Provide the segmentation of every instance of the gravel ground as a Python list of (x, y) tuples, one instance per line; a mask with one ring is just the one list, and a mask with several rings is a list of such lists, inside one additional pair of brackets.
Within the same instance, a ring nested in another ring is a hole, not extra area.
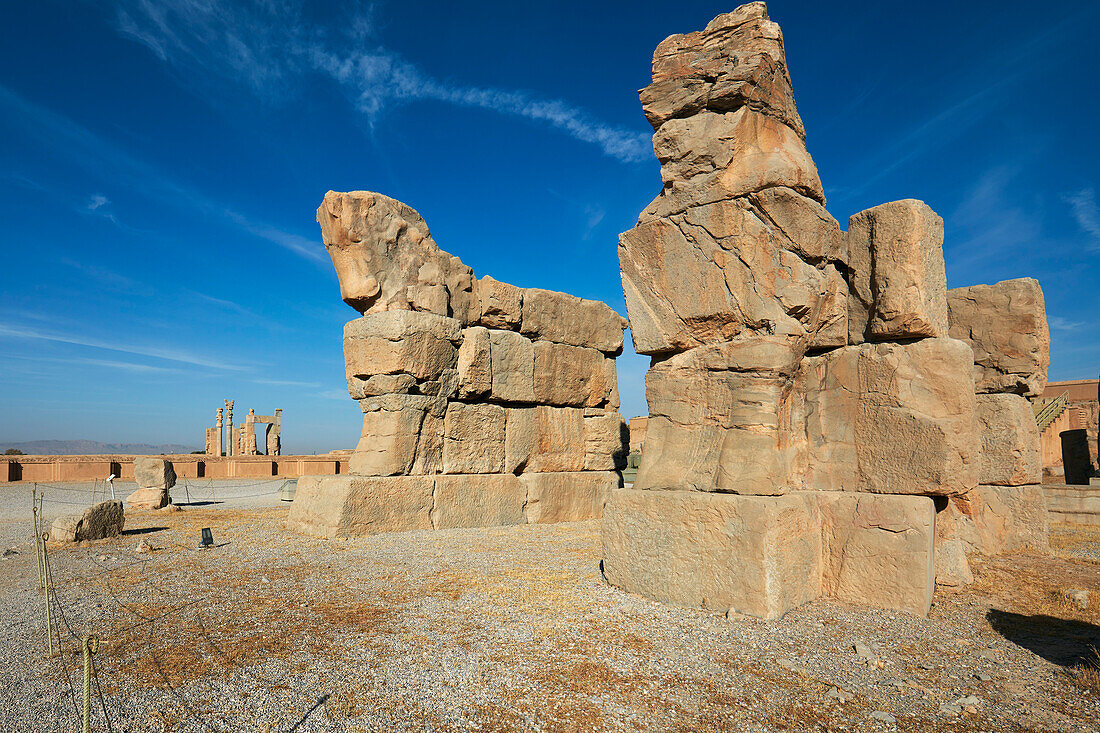
[[(104, 703), (94, 696), (93, 730), (112, 730), (247, 731), (407, 730), (412, 731), (708, 731), (832, 730), (981, 731), (1100, 730), (1100, 685), (1081, 669), (1100, 637), (1100, 564), (1090, 559), (1100, 545), (1100, 529), (1062, 527), (1053, 533), (1056, 555), (1017, 554), (975, 562), (976, 584), (960, 592), (939, 591), (929, 619), (826, 602), (811, 603), (776, 621), (723, 617), (660, 604), (610, 588), (600, 577), (599, 522), (392, 534), (352, 540), (314, 540), (284, 530), (288, 505), (277, 501), (276, 482), (214, 482), (206, 494), (194, 480), (189, 487), (194, 503), (178, 512), (128, 512), (125, 536), (88, 545), (50, 548), (62, 653), (49, 658), (36, 558), (29, 534), (30, 486), (0, 484), (0, 538), (17, 551), (0, 559), (0, 611), (9, 632), (0, 645), (0, 716), (5, 731), (75, 731), (81, 694), (79, 637), (94, 633), (101, 644), (94, 658)], [(1093, 598), (1084, 610), (1060, 599), (1064, 588), (1088, 588)], [(196, 550), (200, 528), (211, 527), (217, 547)], [(133, 551), (140, 539), (158, 548), (150, 554)], [(68, 506), (47, 504), (47, 518)], [(47, 496), (78, 496), (47, 488)]]

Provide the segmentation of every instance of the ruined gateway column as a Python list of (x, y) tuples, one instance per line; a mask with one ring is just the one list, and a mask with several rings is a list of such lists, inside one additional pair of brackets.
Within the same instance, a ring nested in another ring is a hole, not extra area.
[(362, 434), (349, 463), (350, 475), (301, 477), (289, 518), (292, 527), (319, 536), (349, 536), (389, 531), (557, 522), (599, 518), (608, 494), (619, 485), (626, 454), (626, 427), (618, 411), (615, 358), (622, 350), (626, 321), (604, 304), (542, 289), (517, 287), (488, 278), (476, 279), (471, 269), (436, 245), (423, 218), (411, 208), (379, 193), (327, 193), (317, 213), (325, 245), (335, 266), (344, 300), (363, 316), (345, 324), (343, 339), (348, 392), (364, 412)]
[(621, 272), (635, 350), (653, 358), (646, 380), (650, 417), (634, 489), (614, 492), (605, 509), (602, 530), (605, 578), (616, 586), (668, 603), (774, 618), (807, 601), (825, 596), (926, 615), (933, 594), (936, 502), (969, 495), (979, 482), (983, 447), (977, 430), (973, 351), (968, 343), (949, 336), (942, 221), (923, 201), (907, 200), (884, 204), (852, 216), (846, 233), (824, 207), (825, 197), (796, 108), (779, 27), (768, 19), (764, 3), (751, 3), (714, 19), (703, 31), (669, 37), (654, 51), (652, 84), (639, 92), (665, 185), (618, 244)]

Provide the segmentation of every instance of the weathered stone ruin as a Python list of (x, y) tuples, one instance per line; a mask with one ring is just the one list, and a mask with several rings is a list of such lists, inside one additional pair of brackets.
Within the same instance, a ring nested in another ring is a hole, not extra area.
[[(220, 456), (224, 451), (226, 455), (250, 456), (261, 455), (260, 444), (265, 448), (263, 455), (274, 456), (281, 455), (281, 409), (275, 409), (273, 415), (256, 415), (254, 409), (249, 409), (245, 423), (234, 429), (232, 415), (234, 401), (225, 400), (225, 410), (228, 414), (228, 440), (223, 439), (223, 408), (217, 408), (215, 427), (206, 429), (205, 454)], [(257, 438), (256, 425), (264, 425), (265, 429), (262, 441)]]
[(176, 483), (176, 474), (172, 462), (162, 458), (146, 456), (141, 456), (134, 459), (134, 480), (139, 488), (126, 498), (126, 503), (133, 509), (161, 509), (171, 502), (169, 491)]
[[(1048, 550), (1048, 522), (1043, 490), (1038, 428), (1030, 399), (1043, 394), (1049, 363), (1049, 336), (1043, 295), (1038, 282), (1031, 277), (948, 290), (950, 336), (971, 345), (974, 356), (974, 379), (976, 395), (976, 424), (981, 446), (976, 489), (942, 502), (937, 515), (937, 545), (944, 548), (957, 543), (960, 550), (993, 555), (1021, 549)], [(945, 579), (955, 570), (960, 585), (969, 581), (969, 568), (951, 564), (937, 556), (937, 569)], [(946, 549), (942, 556), (960, 557), (958, 550)]]
[(118, 536), (122, 531), (125, 521), (123, 503), (113, 500), (97, 503), (79, 514), (61, 516), (54, 521), (48, 534), (50, 540), (61, 542), (79, 542), (90, 541)]
[(348, 536), (387, 531), (555, 522), (599, 518), (608, 493), (617, 486), (626, 451), (626, 429), (618, 410), (615, 358), (622, 350), (626, 322), (607, 305), (551, 291), (513, 286), (487, 277), (476, 279), (472, 269), (437, 247), (422, 217), (414, 209), (378, 193), (327, 193), (318, 212), (324, 242), (336, 269), (344, 301), (363, 315), (344, 326), (344, 349), (348, 391), (364, 412), (362, 436), (349, 462), (350, 475), (300, 478), (289, 520), (299, 529), (322, 536)]
[[(920, 200), (885, 203), (850, 217), (846, 233), (824, 207), (825, 196), (796, 110), (780, 29), (767, 16), (764, 3), (751, 3), (714, 19), (702, 32), (671, 36), (656, 47), (652, 84), (640, 92), (665, 186), (618, 244), (622, 276), (635, 350), (653, 357), (646, 381), (650, 412), (641, 463), (633, 488), (612, 492), (603, 516), (604, 574), (613, 585), (669, 603), (771, 618), (822, 596), (926, 615), (935, 589), (936, 503), (963, 516), (977, 536), (998, 535), (997, 549), (1015, 546), (1034, 531), (1028, 518), (1042, 498), (1028, 488), (1038, 480), (1028, 452), (1038, 439), (1023, 397), (1045, 378), (1047, 335), (1038, 285), (1026, 280), (1026, 298), (995, 285), (969, 310), (949, 306), (942, 246), (944, 222)], [(944, 543), (944, 554), (989, 547)], [(970, 537), (961, 529), (944, 538)]]

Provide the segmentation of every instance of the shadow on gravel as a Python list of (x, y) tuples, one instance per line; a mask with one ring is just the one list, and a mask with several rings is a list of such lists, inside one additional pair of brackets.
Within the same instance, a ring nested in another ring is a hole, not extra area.
[(1062, 619), (1045, 615), (1025, 615), (992, 609), (986, 615), (992, 628), (1008, 640), (1031, 651), (1049, 662), (1068, 667), (1082, 665), (1095, 659), (1094, 649), (1100, 648), (1100, 626), (1082, 621)]
[(149, 527), (130, 529), (124, 529), (121, 534), (125, 536), (139, 535), (152, 533), (169, 529), (168, 527), (158, 526)]
[(208, 501), (175, 502), (174, 502), (177, 506), (184, 507), (199, 507), (225, 503), (222, 501), (218, 501), (210, 500)]

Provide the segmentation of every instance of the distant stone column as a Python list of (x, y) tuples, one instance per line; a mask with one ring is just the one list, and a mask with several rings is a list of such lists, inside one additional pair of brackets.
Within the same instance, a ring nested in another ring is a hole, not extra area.
[(227, 442), (226, 451), (226, 455), (229, 456), (236, 454), (234, 448), (236, 441), (233, 422), (233, 410), (234, 400), (225, 400), (225, 407), (227, 415), (227, 431), (226, 436)]
[(214, 455), (221, 456), (223, 453), (223, 408), (217, 408), (216, 413), (216, 432), (217, 430), (215, 449)]

